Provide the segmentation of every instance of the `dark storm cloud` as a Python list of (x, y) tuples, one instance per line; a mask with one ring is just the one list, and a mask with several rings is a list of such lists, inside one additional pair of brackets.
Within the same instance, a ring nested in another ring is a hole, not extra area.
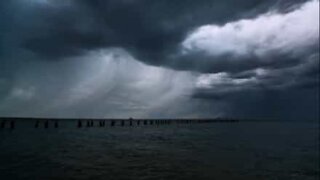
[[(113, 47), (120, 47), (125, 48), (133, 54), (140, 60), (152, 64), (168, 65), (176, 68), (180, 68), (180, 64), (173, 65), (166, 62), (169, 54), (175, 53), (178, 49), (179, 44), (192, 29), (204, 24), (221, 24), (246, 16), (253, 16), (257, 13), (265, 12), (268, 8), (267, 4), (272, 4), (276, 1), (264, 1), (250, 0), (234, 5), (234, 1), (183, 0), (165, 0), (159, 1), (151, 0), (81, 0), (55, 1), (49, 0), (44, 3), (32, 6), (32, 10), (27, 15), (18, 20), (21, 21), (27, 21), (23, 27), (25, 31), (21, 41), (22, 46), (39, 54), (52, 59), (56, 59), (60, 57), (76, 55), (84, 51), (98, 48)], [(25, 0), (25, 4), (33, 3)]]
[[(197, 1), (189, 0), (180, 1), (164, 0), (160, 1), (150, 0), (75, 0), (61, 1), (43, 0), (25, 1), (21, 0), (12, 4), (19, 8), (11, 7), (10, 11), (15, 16), (14, 27), (19, 29), (16, 34), (12, 34), (19, 46), (36, 53), (45, 59), (56, 60), (65, 57), (78, 55), (94, 49), (113, 47), (123, 48), (132, 54), (135, 58), (148, 64), (164, 66), (180, 70), (190, 70), (204, 72), (243, 71), (261, 66), (276, 67), (299, 63), (304, 58), (301, 54), (293, 55), (289, 52), (283, 52), (283, 47), (271, 51), (261, 57), (254, 52), (240, 57), (236, 52), (229, 51), (214, 56), (202, 51), (211, 51), (202, 46), (197, 46), (198, 41), (195, 36), (201, 35), (201, 26), (208, 25), (220, 26), (222, 34), (226, 24), (244, 19), (253, 19), (254, 24), (254, 18), (271, 10), (284, 14), (293, 11), (306, 1), (301, 0), (287, 1), (268, 0), (264, 1), (250, 0), (232, 5), (236, 2), (230, 0), (226, 1), (201, 0)], [(320, 44), (308, 46), (309, 51), (302, 54), (308, 54), (318, 48)], [(223, 44), (220, 39), (213, 38), (212, 41)], [(274, 34), (268, 38), (280, 33), (276, 28)], [(191, 43), (196, 45), (190, 49)], [(250, 44), (247, 46), (256, 46), (256, 44)], [(182, 54), (185, 49), (188, 53)], [(28, 8), (20, 8), (27, 5)], [(289, 28), (296, 28), (289, 25)], [(21, 15), (16, 17), (16, 13)], [(271, 19), (269, 23), (274, 23)], [(244, 59), (239, 61), (234, 59)]]
[[(319, 88), (319, 1), (295, 0), (249, 0), (238, 2), (230, 0), (70, 0), (14, 0), (0, 2), (0, 58), (0, 115), (31, 115), (81, 117), (127, 116), (136, 115), (142, 117), (213, 117), (222, 115), (252, 117), (272, 115), (274, 117), (317, 117), (318, 100), (319, 96), (315, 93)], [(149, 101), (157, 97), (153, 103)], [(290, 108), (296, 110), (291, 113)]]
[(306, 59), (304, 63), (297, 66), (290, 67), (286, 68), (274, 69), (258, 69), (237, 73), (225, 73), (205, 74), (200, 77), (198, 83), (199, 90), (203, 89), (204, 90), (208, 89), (210, 90), (214, 89), (213, 93), (222, 92), (227, 92), (244, 91), (249, 89), (258, 91), (262, 89), (284, 89), (308, 87), (311, 88), (319, 86), (319, 54), (312, 56), (308, 59)]
[(230, 74), (226, 73), (210, 74), (201, 76), (198, 81), (197, 90), (193, 92), (193, 98), (209, 101), (223, 102), (228, 104), (226, 111), (228, 115), (232, 117), (253, 118), (262, 118), (300, 120), (315, 120), (319, 118), (319, 72), (319, 53), (307, 59), (305, 63), (297, 66), (281, 69), (255, 69), (257, 70)]
[(111, 47), (118, 47), (126, 49), (138, 59), (148, 64), (166, 66), (176, 69), (187, 70), (194, 70), (202, 72), (240, 71), (256, 67), (260, 65), (269, 66), (279, 66), (297, 61), (301, 58), (283, 53), (270, 53), (267, 59), (287, 59), (287, 61), (257, 62), (256, 59), (262, 59), (255, 55), (244, 57), (246, 61), (233, 61), (233, 53), (220, 54), (217, 58), (193, 49), (186, 55), (180, 55), (181, 44), (194, 29), (208, 24), (223, 25), (230, 22), (245, 18), (253, 18), (268, 11), (276, 9), (284, 13), (299, 5), (305, 1), (299, 0), (289, 2), (285, 1), (269, 0), (264, 1), (250, 0), (232, 5), (236, 2), (230, 0), (226, 1), (200, 0), (196, 1), (190, 0), (179, 1), (165, 0), (160, 1), (150, 0), (71, 0), (63, 1), (41, 0), (27, 1), (21, 0), (11, 4), (10, 12), (14, 18), (14, 28), (19, 28), (16, 34), (12, 34), (21, 47), (30, 50), (47, 59), (57, 59), (68, 56), (74, 56), (95, 49)]

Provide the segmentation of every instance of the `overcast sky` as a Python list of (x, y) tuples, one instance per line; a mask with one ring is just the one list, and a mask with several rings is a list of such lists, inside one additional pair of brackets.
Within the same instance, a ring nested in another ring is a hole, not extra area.
[(0, 116), (91, 118), (126, 118), (130, 117), (157, 118), (193, 118), (216, 117), (256, 118), (271, 118), (289, 120), (315, 120), (319, 118), (319, 0), (245, 0), (241, 1), (231, 0), (7, 0), (0, 2)]

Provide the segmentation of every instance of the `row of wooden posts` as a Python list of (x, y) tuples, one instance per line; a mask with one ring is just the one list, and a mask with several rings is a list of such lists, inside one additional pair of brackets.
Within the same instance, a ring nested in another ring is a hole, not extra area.
[[(237, 120), (77, 120), (77, 126), (78, 128), (91, 127), (101, 127), (112, 126), (110, 127), (119, 126), (131, 126), (150, 125), (161, 125), (180, 124), (211, 123), (231, 123), (240, 122)], [(34, 124), (34, 128), (39, 128), (43, 127), (45, 128), (49, 128), (49, 126), (55, 128), (59, 128), (59, 124), (63, 121), (55, 120), (36, 120)], [(4, 129), (7, 128), (11, 129), (15, 129), (16, 124), (15, 120), (6, 121), (8, 120), (3, 120), (0, 124), (0, 129)]]

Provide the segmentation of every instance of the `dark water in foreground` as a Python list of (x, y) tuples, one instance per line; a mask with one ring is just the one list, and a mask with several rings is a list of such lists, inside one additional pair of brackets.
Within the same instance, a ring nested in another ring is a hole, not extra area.
[(79, 129), (75, 128), (75, 122), (70, 122), (60, 125), (59, 129), (35, 129), (24, 124), (18, 123), (15, 130), (0, 130), (0, 180), (7, 180), (25, 179), (32, 180), (69, 179), (95, 179), (99, 180), (128, 179), (138, 180), (143, 179), (162, 179), (166, 180), (181, 179), (199, 180), (204, 179), (212, 180), (217, 179), (241, 179), (245, 180), (254, 179), (279, 179), (283, 180), (290, 179), (312, 180), (319, 179), (319, 125), (315, 123), (277, 123), (273, 122), (251, 123), (218, 124), (166, 125), (158, 126), (85, 128)]

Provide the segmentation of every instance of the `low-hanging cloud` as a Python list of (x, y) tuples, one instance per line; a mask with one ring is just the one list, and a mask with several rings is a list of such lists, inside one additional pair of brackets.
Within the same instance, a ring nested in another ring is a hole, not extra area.
[[(129, 54), (125, 50), (117, 48), (109, 48), (89, 52), (85, 55), (78, 57), (68, 58), (58, 62), (44, 61), (40, 61), (36, 59), (21, 61), (14, 60), (14, 67), (20, 66), (24, 68), (18, 68), (9, 75), (2, 75), (3, 81), (0, 90), (7, 89), (0, 97), (0, 110), (1, 116), (46, 117), (54, 117), (63, 118), (67, 117), (88, 118), (96, 117), (117, 118), (125, 118), (132, 117), (139, 118), (192, 117), (214, 117), (222, 114), (218, 107), (214, 110), (209, 111), (207, 110), (210, 103), (203, 103), (199, 100), (195, 100), (190, 99), (194, 87), (194, 83), (196, 76), (188, 72), (179, 72), (164, 68), (146, 65), (136, 60)], [(24, 54), (27, 58), (30, 55)]]

